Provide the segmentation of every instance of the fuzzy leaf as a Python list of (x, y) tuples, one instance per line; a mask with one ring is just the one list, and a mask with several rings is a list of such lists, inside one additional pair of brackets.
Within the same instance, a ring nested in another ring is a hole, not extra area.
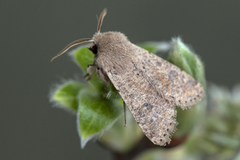
[(119, 116), (121, 112), (121, 108), (116, 105), (115, 104), (113, 100), (103, 98), (95, 93), (93, 93), (89, 91), (84, 91), (80, 93), (79, 98), (79, 103), (78, 116), (77, 118), (79, 135), (81, 138), (81, 144), (83, 148), (86, 143), (89, 140), (94, 136), (113, 124)]
[(88, 48), (85, 47), (77, 49), (74, 53), (74, 57), (77, 63), (84, 72), (85, 73), (87, 73), (87, 68), (89, 64), (93, 64), (94, 63), (93, 59), (94, 61), (94, 55)]
[[(88, 48), (84, 47), (83, 48), (77, 49), (74, 53), (74, 58), (76, 62), (80, 67), (83, 71), (85, 75), (87, 73), (87, 69), (88, 65), (90, 65), (94, 63), (94, 55)], [(104, 84), (102, 80), (98, 78), (96, 74), (94, 73), (91, 78), (88, 82), (90, 83), (91, 87), (92, 87), (100, 94), (102, 94), (104, 91)]]
[(56, 102), (62, 105), (60, 106), (73, 111), (76, 112), (78, 107), (78, 103), (77, 96), (80, 90), (84, 88), (84, 84), (81, 83), (76, 81), (69, 81), (65, 83), (64, 84), (59, 86), (53, 93), (55, 93), (52, 96), (52, 101)]
[(187, 45), (182, 42), (180, 38), (176, 38), (172, 40), (172, 49), (170, 52), (168, 59), (168, 61), (177, 66), (192, 76), (205, 87), (205, 77), (204, 66), (203, 64), (197, 55), (192, 51), (190, 49)]

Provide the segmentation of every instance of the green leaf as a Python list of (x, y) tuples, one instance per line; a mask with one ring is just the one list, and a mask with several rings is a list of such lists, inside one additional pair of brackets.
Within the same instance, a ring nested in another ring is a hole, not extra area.
[(74, 53), (74, 57), (77, 63), (84, 72), (85, 73), (87, 73), (87, 69), (88, 65), (93, 64), (94, 62), (94, 55), (88, 48), (84, 47), (83, 48), (77, 49)]
[[(61, 104), (61, 107), (72, 110), (72, 111), (76, 112), (78, 107), (78, 103), (77, 96), (80, 90), (82, 90), (84, 88), (84, 84), (81, 83), (76, 81), (69, 81), (63, 84), (58, 86), (59, 87), (54, 90), (51, 100), (54, 102), (58, 102), (56, 103)], [(58, 104), (57, 106), (59, 106)]]
[(77, 118), (79, 135), (81, 138), (81, 144), (83, 148), (89, 139), (98, 134), (109, 126), (110, 126), (116, 121), (120, 114), (122, 109), (118, 106), (112, 100), (103, 98), (97, 94), (86, 90), (82, 92), (81, 92), (79, 96), (79, 103), (78, 116)]
[(206, 83), (205, 72), (205, 68), (203, 63), (198, 56), (196, 59), (196, 70), (195, 68), (196, 72), (195, 74), (196, 80), (202, 84), (206, 91)]
[(152, 41), (150, 42), (146, 42), (138, 44), (138, 46), (139, 46), (144, 49), (150, 52), (151, 53), (156, 54), (158, 52), (165, 52), (169, 50), (170, 48), (170, 43), (166, 42), (156, 42)]
[(206, 82), (205, 78), (205, 74), (203, 62), (201, 62), (200, 58), (192, 51), (190, 49), (186, 44), (184, 44), (180, 38), (174, 38), (172, 41), (172, 49), (170, 52), (168, 59), (168, 61), (177, 66), (192, 76), (205, 87)]
[(156, 47), (158, 46), (154, 43), (142, 43), (137, 45), (144, 49), (150, 52), (151, 53), (155, 53), (156, 51)]
[[(136, 122), (134, 118), (128, 109), (127, 107), (126, 109), (126, 115), (127, 125), (128, 126), (124, 127), (124, 114), (122, 114), (118, 120), (113, 125), (110, 129), (105, 132), (104, 133), (101, 137), (101, 141), (107, 146), (113, 150), (119, 153), (125, 153), (129, 151), (142, 139), (144, 135), (142, 131)], [(121, 108), (122, 107), (122, 100), (121, 101), (120, 99), (121, 103), (119, 104)]]
[[(84, 47), (84, 48), (77, 49), (74, 53), (74, 58), (76, 62), (83, 71), (85, 75), (87, 73), (87, 69), (88, 65), (92, 65), (94, 62), (94, 55), (88, 48)], [(105, 85), (102, 80), (98, 78), (96, 74), (94, 73), (89, 81), (88, 81), (91, 86), (92, 87), (93, 87), (95, 91), (96, 91), (100, 94), (101, 94), (105, 91), (104, 90)]]

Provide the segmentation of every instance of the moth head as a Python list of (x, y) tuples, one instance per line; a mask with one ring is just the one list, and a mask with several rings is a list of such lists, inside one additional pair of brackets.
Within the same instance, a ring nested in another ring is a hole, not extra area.
[(89, 38), (81, 39), (74, 41), (69, 44), (63, 49), (54, 57), (50, 60), (52, 61), (58, 57), (65, 53), (73, 47), (86, 43), (92, 43), (94, 44), (89, 47), (89, 48), (94, 54), (98, 54), (97, 53), (98, 48), (95, 42), (94, 37), (97, 35), (103, 35), (100, 32), (101, 26), (104, 18), (107, 12), (107, 9), (104, 9), (101, 14), (99, 18), (98, 24), (97, 27), (97, 32), (94, 36), (93, 39)]
[(94, 35), (92, 39), (94, 42), (92, 46), (88, 47), (94, 54), (97, 54), (97, 51), (100, 50), (108, 49), (110, 46), (111, 50), (115, 44), (118, 45), (127, 43), (128, 41), (127, 37), (122, 33), (118, 32), (114, 32), (112, 31), (110, 32), (100, 33), (98, 32)]

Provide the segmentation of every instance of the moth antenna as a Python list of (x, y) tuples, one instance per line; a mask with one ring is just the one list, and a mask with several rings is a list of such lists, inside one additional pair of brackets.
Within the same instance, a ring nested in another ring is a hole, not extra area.
[(100, 15), (97, 28), (97, 31), (99, 34), (102, 24), (104, 18), (107, 13), (107, 9), (105, 8)]
[(51, 59), (51, 62), (55, 59), (63, 54), (73, 47), (86, 43), (95, 42), (93, 40), (89, 38), (84, 38), (86, 39), (82, 39), (76, 40), (67, 45), (64, 49), (59, 52), (56, 56)]

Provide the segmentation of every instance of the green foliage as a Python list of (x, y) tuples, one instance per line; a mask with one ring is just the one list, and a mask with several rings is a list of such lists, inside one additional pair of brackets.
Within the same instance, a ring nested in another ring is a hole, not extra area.
[(85, 87), (83, 83), (76, 81), (67, 81), (69, 82), (65, 83), (59, 87), (54, 91), (54, 93), (51, 98), (52, 100), (60, 104), (65, 108), (72, 111), (76, 112), (78, 108), (78, 101), (77, 96), (80, 90), (84, 89), (84, 87)]
[[(51, 98), (54, 101), (66, 108), (77, 112), (78, 132), (81, 139), (81, 144), (83, 148), (86, 143), (89, 140), (95, 136), (99, 136), (101, 133), (115, 122), (121, 113), (123, 113), (123, 107), (115, 102), (120, 100), (120, 97), (112, 85), (105, 86), (105, 84), (94, 74), (86, 85), (81, 82), (77, 82), (71, 80), (63, 84), (58, 86), (55, 90)], [(85, 74), (86, 74), (88, 64), (93, 64), (93, 60), (94, 56), (87, 48), (81, 48), (73, 53), (74, 58), (76, 62), (80, 67)], [(103, 95), (105, 91), (107, 95), (106, 99)], [(105, 87), (108, 87), (108, 92), (106, 92)]]
[(126, 116), (127, 120), (127, 127), (124, 127), (124, 115), (122, 114), (119, 118), (113, 125), (110, 129), (105, 132), (104, 133), (101, 138), (102, 143), (103, 143), (114, 151), (120, 153), (125, 153), (129, 151), (142, 139), (144, 135), (140, 128), (133, 117), (127, 107), (127, 112)]
[(199, 82), (205, 87), (206, 84), (204, 67), (203, 63), (195, 53), (185, 44), (184, 44), (180, 38), (174, 38), (172, 41), (172, 48), (169, 55), (168, 60), (170, 62), (177, 66), (186, 72), (191, 75)]
[[(80, 48), (80, 49), (75, 51), (73, 56), (75, 61), (82, 70), (86, 76), (87, 72), (87, 68), (89, 64), (90, 65), (94, 63), (94, 55), (88, 48), (84, 47), (85, 48)], [(89, 85), (95, 89), (98, 93), (98, 94), (102, 94), (104, 91), (105, 84), (98, 78), (96, 74), (93, 74), (93, 75), (89, 81), (88, 80)]]
[(138, 46), (139, 46), (144, 49), (150, 52), (151, 53), (156, 54), (158, 52), (165, 52), (169, 51), (170, 47), (171, 49), (171, 44), (167, 42), (159, 42), (149, 41), (151, 42), (146, 42), (138, 44)]
[(97, 94), (90, 91), (85, 90), (80, 92), (78, 99), (79, 99), (78, 116), (78, 129), (80, 133), (83, 147), (86, 142), (86, 139), (91, 136), (98, 133), (107, 127), (115, 121), (119, 115), (121, 111), (119, 105), (118, 105), (111, 100), (109, 99), (103, 98)]

